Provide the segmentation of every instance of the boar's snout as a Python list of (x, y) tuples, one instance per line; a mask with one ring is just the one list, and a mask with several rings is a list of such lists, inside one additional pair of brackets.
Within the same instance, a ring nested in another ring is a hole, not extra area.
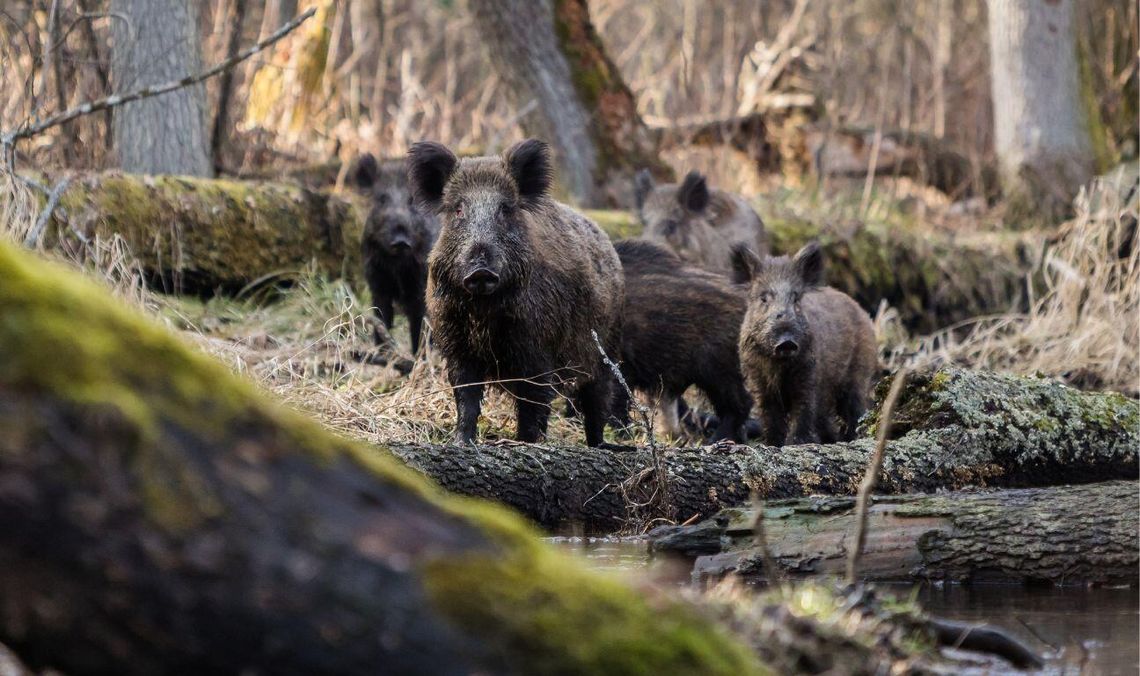
[(786, 358), (794, 356), (799, 352), (800, 348), (799, 342), (790, 334), (783, 334), (776, 338), (774, 349), (774, 355), (779, 358)]
[(393, 223), (391, 227), (389, 242), (389, 247), (394, 251), (398, 253), (402, 253), (407, 251), (411, 248), (413, 243), (410, 228), (410, 223), (404, 218)]
[(486, 267), (479, 267), (466, 275), (463, 280), (463, 285), (466, 291), (473, 295), (490, 295), (498, 288), (500, 281), (499, 275), (492, 270)]

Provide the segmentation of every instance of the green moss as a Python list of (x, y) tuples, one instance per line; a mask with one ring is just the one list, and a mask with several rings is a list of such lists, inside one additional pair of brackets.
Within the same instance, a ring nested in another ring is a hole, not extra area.
[(525, 547), (505, 556), (470, 556), (459, 559), (438, 560), (425, 566), (422, 577), (430, 598), (442, 613), (467, 632), (479, 637), (492, 653), (525, 665), (529, 673), (558, 674), (751, 674), (768, 673), (742, 644), (700, 618), (696, 609), (665, 598), (650, 604), (620, 581), (585, 571), (541, 547)]
[(636, 237), (642, 233), (642, 226), (635, 216), (628, 211), (616, 210), (584, 210), (583, 213), (592, 220), (613, 240), (618, 240)]
[(275, 453), (303, 453), (321, 467), (343, 456), (380, 481), (395, 485), (423, 499), (423, 508), (439, 510), (475, 527), (487, 537), (484, 547), (462, 555), (425, 562), (421, 578), (434, 605), (460, 628), (495, 649), (508, 650), (534, 673), (764, 673), (753, 654), (740, 642), (696, 610), (670, 600), (651, 601), (616, 580), (588, 570), (546, 546), (520, 518), (502, 507), (485, 502), (449, 496), (385, 452), (337, 438), (309, 419), (266, 401), (261, 393), (219, 364), (113, 300), (102, 288), (63, 267), (38, 260), (5, 242), (0, 245), (0, 384), (8, 392), (55, 399), (84, 411), (113, 412), (118, 419), (115, 439), (141, 495), (143, 514), (157, 526), (175, 535), (191, 531), (210, 519), (224, 517), (224, 505), (207, 476), (177, 445), (179, 438), (202, 439), (249, 427), (273, 429)]

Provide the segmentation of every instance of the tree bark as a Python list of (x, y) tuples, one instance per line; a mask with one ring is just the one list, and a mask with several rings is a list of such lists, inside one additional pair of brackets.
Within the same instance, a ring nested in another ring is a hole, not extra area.
[[(213, 166), (210, 156), (210, 136), (205, 107), (206, 97), (204, 84), (198, 84), (157, 97), (123, 105), (114, 111), (113, 121), (115, 144), (122, 169), (129, 172), (147, 174), (173, 174), (208, 177), (213, 175)], [(114, 46), (112, 61), (112, 76), (117, 92), (124, 93), (146, 86), (179, 79), (200, 72), (202, 67), (198, 3), (181, 0), (112, 0), (111, 11), (120, 18), (112, 22)]]
[(535, 533), (501, 508), (448, 497), (383, 454), (333, 436), (318, 425), (273, 404), (222, 366), (124, 308), (78, 274), (0, 245), (0, 506), (0, 639), (36, 670), (49, 666), (70, 673), (434, 673), (761, 673), (759, 660), (739, 639), (682, 603), (659, 597), (651, 604), (627, 586), (586, 570), (538, 542)]
[[(752, 494), (764, 500), (818, 495), (853, 495), (865, 471), (875, 441), (866, 437), (849, 443), (791, 446), (778, 449), (742, 445), (665, 451), (663, 460), (668, 478), (668, 503), (642, 507), (655, 492), (649, 450), (624, 451), (536, 445), (416, 446), (393, 444), (388, 447), (398, 457), (452, 492), (500, 500), (551, 530), (574, 523), (594, 532), (636, 529), (656, 518), (684, 521), (747, 503)], [(1120, 395), (1083, 393), (1053, 381), (947, 368), (912, 376), (897, 406), (893, 430), (878, 487), (886, 495), (982, 486), (1019, 487), (1137, 478), (1140, 441), (1140, 403)]]
[(670, 172), (658, 157), (656, 144), (637, 111), (636, 102), (616, 66), (610, 61), (590, 20), (586, 0), (473, 0), (469, 2), (478, 28), (485, 37), (492, 62), (508, 84), (521, 114), (520, 124), (530, 134), (543, 138), (555, 147), (558, 170), (555, 176), (576, 203), (586, 206), (632, 204), (632, 183), (628, 180), (637, 169), (647, 167), (666, 178)]
[(1055, 219), (1071, 211), (1072, 197), (1093, 177), (1094, 165), (1089, 115), (1096, 112), (1082, 103), (1078, 64), (1074, 0), (1027, 2), (1020, 0), (988, 0), (990, 55), (995, 127), (995, 146), (1006, 194), (1020, 212)]
[[(1140, 486), (1135, 481), (1116, 481), (1086, 485), (876, 498), (868, 513), (868, 538), (858, 568), (861, 579), (876, 581), (946, 581), (964, 583), (1021, 582), (1061, 584), (1135, 585), (1140, 571), (1140, 520), (1136, 507)], [(763, 509), (763, 524), (772, 560), (785, 576), (843, 575), (857, 522), (853, 499), (808, 499), (768, 502)], [(701, 576), (719, 576), (730, 573), (762, 578), (770, 577), (752, 533), (757, 514), (754, 509), (725, 510), (708, 521), (688, 526), (660, 528), (650, 536), (653, 550), (697, 557), (693, 571)]]

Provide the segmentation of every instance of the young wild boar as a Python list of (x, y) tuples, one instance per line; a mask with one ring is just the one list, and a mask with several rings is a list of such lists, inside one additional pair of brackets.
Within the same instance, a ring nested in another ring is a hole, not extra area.
[(433, 214), (427, 213), (415, 206), (408, 185), (405, 162), (388, 162), (381, 164), (369, 153), (357, 160), (350, 174), (351, 183), (370, 198), (370, 209), (364, 229), (361, 248), (364, 272), (376, 311), (386, 328), (391, 329), (394, 321), (394, 305), (398, 305), (407, 317), (413, 354), (418, 351), (425, 308), (428, 256), (439, 230), (438, 222)]
[[(724, 439), (745, 440), (744, 426), (752, 405), (742, 377), (737, 344), (746, 305), (745, 291), (724, 277), (685, 264), (669, 250), (655, 243), (643, 240), (625, 240), (614, 245), (624, 268), (626, 298), (621, 341), (622, 370), (630, 387), (656, 398), (669, 420), (675, 421), (677, 401), (689, 386), (695, 385), (708, 395), (720, 422), (712, 437), (715, 442)], [(620, 418), (628, 409), (628, 395), (618, 390), (615, 411)]]
[(604, 364), (590, 332), (594, 330), (609, 354), (616, 354), (624, 282), (619, 258), (605, 235), (591, 220), (550, 198), (551, 168), (548, 146), (538, 140), (528, 140), (511, 147), (502, 157), (459, 159), (440, 143), (416, 143), (409, 152), (409, 176), (418, 201), (436, 210), (442, 222), (441, 234), (429, 258), (428, 310), (436, 346), (446, 358), (457, 407), (457, 441), (470, 442), (475, 438), (484, 382), (497, 381), (516, 398), (517, 439), (532, 442), (544, 437), (556, 386), (573, 381), (575, 403), (584, 420), (587, 445), (600, 446), (609, 407), (612, 375)]
[(819, 245), (812, 241), (791, 258), (785, 256), (762, 259), (743, 247), (737, 248), (737, 270), (751, 281), (747, 310), (741, 328), (739, 346), (743, 371), (753, 396), (759, 401), (764, 442), (773, 446), (815, 442), (832, 443), (838, 438), (833, 421), (838, 416), (844, 425), (842, 440), (853, 439), (858, 419), (866, 409), (866, 398), (877, 364), (877, 350), (871, 320), (852, 298), (830, 287), (820, 287), (823, 274), (823, 257)]
[(767, 239), (762, 221), (745, 200), (730, 193), (709, 189), (705, 177), (694, 171), (688, 173), (680, 184), (656, 185), (648, 170), (642, 170), (635, 176), (635, 195), (639, 217), (644, 227), (644, 237), (669, 247), (686, 262), (720, 274), (730, 274), (733, 246), (743, 244), (762, 255), (767, 253)]

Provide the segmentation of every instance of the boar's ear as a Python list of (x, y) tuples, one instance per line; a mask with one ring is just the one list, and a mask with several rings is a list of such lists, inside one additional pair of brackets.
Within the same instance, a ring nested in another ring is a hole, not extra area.
[(370, 191), (375, 184), (379, 175), (379, 166), (377, 161), (371, 153), (366, 153), (355, 160), (349, 172), (348, 179), (356, 188), (362, 191)]
[(710, 196), (705, 177), (696, 171), (690, 171), (685, 177), (679, 189), (677, 197), (681, 205), (690, 211), (695, 212), (703, 211), (708, 204)]
[(634, 192), (636, 207), (640, 210), (643, 206), (646, 198), (653, 188), (655, 184), (652, 174), (648, 169), (644, 168), (637, 172), (634, 178)]
[(438, 207), (442, 199), (444, 188), (459, 161), (450, 150), (441, 144), (433, 142), (417, 142), (409, 149), (407, 161), (408, 176), (412, 191), (418, 204), (434, 209)]
[(823, 279), (824, 263), (822, 251), (818, 242), (812, 240), (798, 252), (793, 259), (793, 263), (797, 272), (807, 286), (816, 286), (822, 283)]
[(733, 271), (732, 282), (738, 284), (751, 282), (758, 274), (763, 266), (762, 260), (750, 247), (743, 243), (736, 243), (732, 249), (732, 265)]
[(535, 139), (527, 139), (511, 147), (504, 156), (510, 173), (516, 184), (520, 198), (525, 201), (545, 196), (552, 182), (552, 172), (549, 146), (542, 141)]

